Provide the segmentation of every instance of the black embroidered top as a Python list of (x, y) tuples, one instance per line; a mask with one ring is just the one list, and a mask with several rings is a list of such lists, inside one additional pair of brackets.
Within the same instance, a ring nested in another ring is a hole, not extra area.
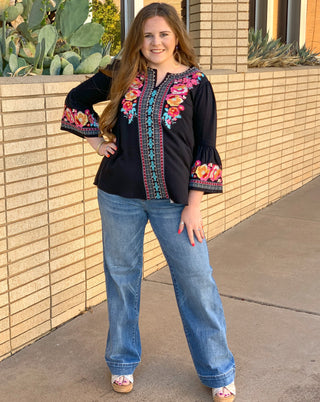
[[(156, 86), (157, 70), (149, 69), (147, 75), (138, 74), (125, 95), (119, 107), (118, 119), (113, 131), (117, 139), (117, 152), (109, 158), (103, 157), (95, 179), (95, 184), (103, 191), (129, 198), (152, 199), (170, 199), (176, 203), (187, 204), (189, 188), (207, 193), (222, 193), (221, 160), (215, 147), (216, 137), (216, 104), (211, 85), (205, 75), (194, 66), (183, 73), (175, 74), (168, 73), (160, 85)], [(93, 108), (93, 104), (107, 100), (112, 78), (102, 72), (98, 73), (69, 92), (66, 101), (65, 109), (62, 119), (61, 129), (68, 131), (82, 137), (96, 137), (100, 135), (97, 115)]]

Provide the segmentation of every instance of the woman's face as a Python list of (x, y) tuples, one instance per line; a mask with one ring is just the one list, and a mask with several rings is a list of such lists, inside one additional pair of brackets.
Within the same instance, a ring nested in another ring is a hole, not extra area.
[(156, 16), (146, 20), (144, 26), (143, 33), (144, 31), (144, 38), (141, 51), (148, 63), (148, 66), (152, 68), (158, 68), (158, 67), (170, 69), (176, 62), (173, 55), (178, 41), (174, 33), (163, 17)]

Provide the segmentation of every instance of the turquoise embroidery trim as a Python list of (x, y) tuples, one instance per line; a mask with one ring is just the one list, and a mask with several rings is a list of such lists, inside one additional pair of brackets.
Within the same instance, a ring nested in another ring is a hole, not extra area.
[(154, 162), (154, 158), (155, 156), (154, 152), (153, 129), (152, 112), (153, 114), (153, 106), (156, 94), (157, 94), (157, 90), (153, 90), (151, 94), (151, 96), (149, 100), (149, 106), (147, 112), (147, 122), (148, 142), (149, 154), (151, 173), (151, 177), (153, 181), (153, 187), (155, 191), (155, 198), (158, 199), (162, 199), (161, 195), (156, 170), (156, 166)]

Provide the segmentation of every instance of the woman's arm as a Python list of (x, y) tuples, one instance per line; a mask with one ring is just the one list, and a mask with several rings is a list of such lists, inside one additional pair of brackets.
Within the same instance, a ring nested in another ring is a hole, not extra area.
[(204, 192), (196, 190), (190, 190), (189, 192), (188, 203), (183, 210), (181, 216), (181, 220), (178, 232), (179, 234), (186, 228), (191, 245), (195, 247), (194, 234), (198, 240), (201, 244), (203, 238), (205, 237), (204, 234), (201, 215), (200, 206), (202, 197)]

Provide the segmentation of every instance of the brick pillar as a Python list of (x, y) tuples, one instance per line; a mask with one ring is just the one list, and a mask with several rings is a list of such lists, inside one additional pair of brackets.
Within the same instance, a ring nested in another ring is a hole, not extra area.
[(239, 72), (247, 71), (248, 28), (249, 22), (249, 0), (190, 0), (190, 32), (199, 60), (202, 69), (227, 69)]

